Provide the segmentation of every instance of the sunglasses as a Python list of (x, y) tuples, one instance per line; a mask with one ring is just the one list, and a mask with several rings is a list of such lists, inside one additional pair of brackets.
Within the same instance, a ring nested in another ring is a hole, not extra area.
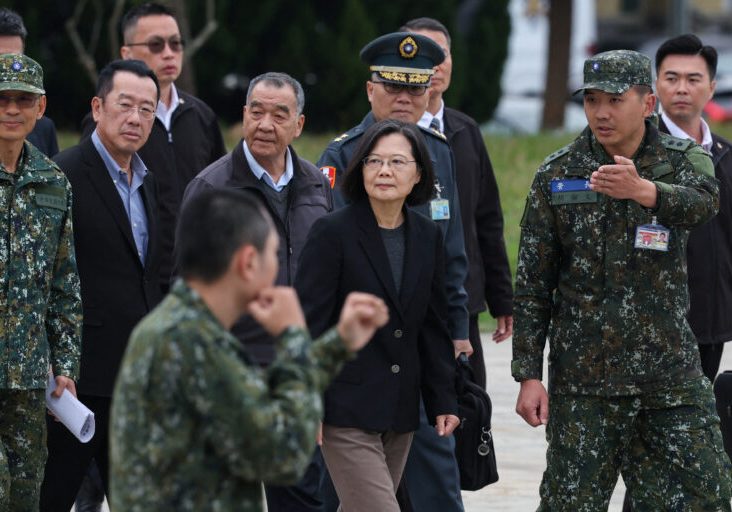
[(392, 95), (399, 94), (403, 91), (406, 91), (409, 95), (414, 96), (423, 96), (427, 91), (429, 87), (421, 86), (416, 86), (396, 84), (388, 82), (377, 81), (375, 80), (371, 80), (372, 83), (378, 84), (382, 85), (387, 93)]
[(31, 108), (35, 106), (40, 96), (33, 94), (22, 94), (15, 96), (4, 94), (0, 94), (0, 108), (6, 109), (11, 103), (15, 103), (19, 109), (27, 109)]
[(174, 53), (178, 53), (182, 51), (184, 47), (184, 40), (176, 36), (174, 36), (166, 40), (161, 37), (154, 37), (145, 42), (126, 44), (126, 46), (147, 46), (149, 51), (154, 54), (158, 54), (164, 51), (166, 43)]

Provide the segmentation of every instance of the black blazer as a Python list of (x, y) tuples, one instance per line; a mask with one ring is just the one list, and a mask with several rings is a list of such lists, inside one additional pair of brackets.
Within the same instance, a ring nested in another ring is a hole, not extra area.
[(138, 257), (130, 225), (122, 202), (101, 157), (88, 136), (77, 145), (57, 155), (54, 159), (68, 177), (73, 191), (72, 214), (77, 265), (80, 277), (83, 315), (81, 371), (77, 389), (80, 394), (108, 397), (112, 395), (113, 385), (132, 329), (162, 298), (159, 278), (160, 250), (155, 187), (152, 173), (148, 173), (143, 183), (142, 194), (147, 215), (149, 238), (144, 268)]
[(456, 414), (457, 408), (454, 386), (455, 366), (452, 345), (447, 327), (447, 302), (444, 281), (444, 253), (442, 237), (435, 223), (410, 209), (405, 209), (405, 260), (401, 291), (397, 294), (388, 258), (376, 220), (368, 202), (364, 199), (321, 218), (313, 225), (302, 253), (295, 284), (313, 336), (318, 336), (337, 322), (346, 296), (353, 291), (369, 292), (384, 299), (391, 315), (388, 324), (377, 331), (370, 343), (351, 361), (346, 363), (325, 393), (325, 423), (335, 426), (360, 428), (365, 430), (407, 432), (416, 430), (419, 424), (419, 398), (421, 389), (429, 419), (433, 422), (438, 414)]
[(469, 264), (465, 287), (468, 297), (468, 309), (472, 316), (484, 311), (486, 303), (492, 316), (511, 315), (513, 298), (512, 281), (503, 232), (504, 225), (498, 189), (491, 162), (479, 127), (473, 119), (462, 112), (446, 107), (444, 111), (444, 133), (454, 154), (457, 184), (464, 234), (465, 248)]
[[(687, 246), (687, 262), (690, 308), (687, 318), (699, 344), (717, 344), (732, 340), (732, 250), (732, 143), (712, 132), (712, 142), (711, 155), (719, 185), (720, 204), (717, 215), (702, 225), (690, 231)], [(668, 133), (668, 129), (662, 118), (659, 118), (659, 130)]]

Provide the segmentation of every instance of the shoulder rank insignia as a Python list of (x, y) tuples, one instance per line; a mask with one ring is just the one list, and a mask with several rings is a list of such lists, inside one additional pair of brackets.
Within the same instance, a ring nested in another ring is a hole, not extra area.
[(693, 141), (689, 139), (682, 139), (667, 135), (662, 138), (662, 143), (665, 148), (679, 151), (684, 151), (688, 150), (693, 143)]
[(543, 164), (545, 164), (549, 163), (566, 154), (569, 153), (571, 144), (566, 146), (554, 152), (547, 156), (543, 162)]
[(349, 136), (348, 132), (346, 132), (339, 136), (334, 139), (333, 142), (340, 142), (345, 139)]

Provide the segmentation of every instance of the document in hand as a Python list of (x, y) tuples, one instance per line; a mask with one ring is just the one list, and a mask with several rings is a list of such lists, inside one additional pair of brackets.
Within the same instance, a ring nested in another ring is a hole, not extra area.
[(94, 413), (83, 404), (66, 389), (59, 398), (54, 397), (50, 394), (55, 390), (56, 386), (55, 380), (52, 374), (49, 374), (49, 380), (46, 392), (46, 403), (47, 407), (81, 443), (86, 443), (94, 436), (95, 430), (95, 426)]

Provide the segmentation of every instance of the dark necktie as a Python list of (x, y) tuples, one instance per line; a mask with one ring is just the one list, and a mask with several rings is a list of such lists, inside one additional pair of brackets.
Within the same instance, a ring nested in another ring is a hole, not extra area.
[(433, 117), (430, 123), (429, 127), (441, 133), (441, 128), (439, 119), (435, 117)]

